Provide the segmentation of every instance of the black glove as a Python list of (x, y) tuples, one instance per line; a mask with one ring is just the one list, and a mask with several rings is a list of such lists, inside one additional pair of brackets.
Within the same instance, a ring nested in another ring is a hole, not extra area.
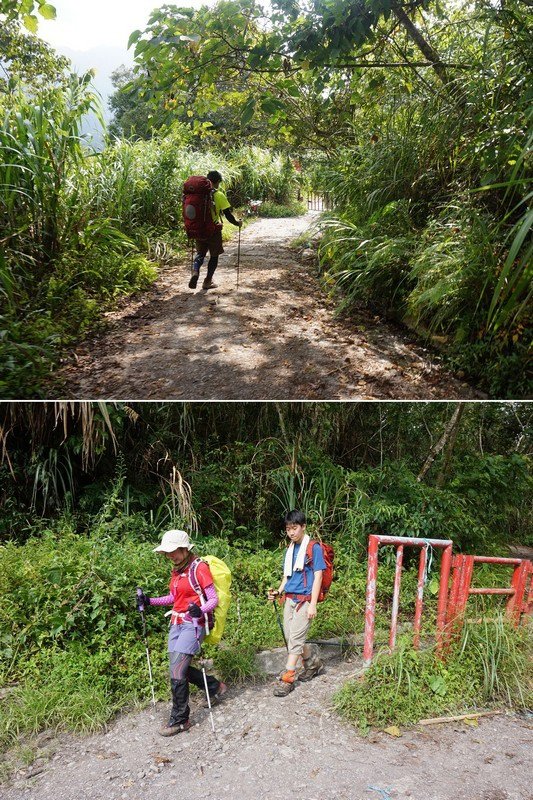
[(141, 589), (138, 588), (136, 592), (136, 607), (139, 612), (144, 610), (148, 608), (150, 604), (150, 597), (143, 593)]
[(191, 602), (188, 607), (188, 612), (191, 617), (194, 618), (198, 619), (203, 617), (203, 612), (202, 612), (200, 607), (196, 604)]

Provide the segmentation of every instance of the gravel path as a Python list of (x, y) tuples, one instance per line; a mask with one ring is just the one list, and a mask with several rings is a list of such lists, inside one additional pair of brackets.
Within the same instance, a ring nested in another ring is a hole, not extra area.
[(478, 728), (459, 723), (411, 729), (396, 739), (380, 731), (363, 739), (352, 726), (341, 721), (331, 710), (331, 695), (360, 664), (348, 661), (328, 664), (327, 672), (284, 698), (272, 697), (272, 683), (231, 689), (225, 699), (214, 711), (217, 735), (212, 734), (207, 711), (201, 708), (198, 694), (192, 704), (193, 729), (167, 740), (156, 733), (168, 712), (167, 703), (119, 717), (105, 734), (84, 737), (41, 735), (41, 747), (55, 753), (50, 760), (40, 759), (0, 789), (2, 800), (168, 800), (173, 797), (194, 800), (233, 798), (240, 800), (286, 800), (293, 797), (308, 800), (391, 800), (533, 800), (531, 784), (533, 739), (533, 724), (522, 717), (502, 715), (480, 719)]
[(242, 232), (240, 288), (236, 287), (236, 240), (227, 246), (215, 278), (220, 287), (209, 292), (188, 289), (189, 265), (164, 269), (152, 290), (126, 302), (120, 310), (106, 315), (107, 331), (81, 344), (55, 376), (47, 396), (68, 398), (167, 399), (448, 399), (482, 396), (467, 385), (441, 370), (425, 349), (414, 345), (407, 336), (368, 313), (353, 321), (336, 318), (333, 302), (327, 298), (309, 267), (299, 261), (288, 245), (313, 223), (317, 215), (309, 214), (298, 218), (257, 220)]

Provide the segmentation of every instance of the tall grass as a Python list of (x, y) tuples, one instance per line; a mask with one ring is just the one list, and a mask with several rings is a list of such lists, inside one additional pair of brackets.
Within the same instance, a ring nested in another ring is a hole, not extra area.
[(531, 667), (531, 646), (525, 631), (513, 629), (507, 620), (500, 616), (495, 621), (465, 626), (460, 644), (443, 659), (437, 656), (433, 649), (414, 651), (409, 637), (401, 638), (393, 654), (383, 653), (377, 655), (369, 669), (360, 680), (348, 682), (335, 696), (334, 701), (337, 711), (365, 732), (371, 727), (380, 727), (391, 724), (409, 725), (418, 722), (421, 718), (472, 712), (481, 709), (502, 707), (523, 710), (529, 708), (533, 697), (533, 677)]
[(47, 94), (41, 103), (37, 98), (27, 97), (22, 88), (11, 98), (12, 106), (4, 110), (4, 119), (0, 131), (0, 218), (5, 234), (2, 241), (4, 248), (24, 254), (23, 262), (39, 275), (57, 257), (80, 223), (79, 185), (73, 180), (86, 156), (81, 135), (81, 123), (84, 115), (91, 110), (101, 117), (101, 110), (97, 98), (89, 89), (90, 74), (82, 78), (72, 76), (67, 90), (57, 89), (52, 95)]
[(242, 205), (251, 199), (270, 201), (279, 204), (287, 203), (293, 196), (297, 181), (297, 175), (288, 156), (274, 153), (256, 146), (251, 146), (232, 152), (231, 159), (238, 170), (233, 183), (232, 190), (237, 205)]

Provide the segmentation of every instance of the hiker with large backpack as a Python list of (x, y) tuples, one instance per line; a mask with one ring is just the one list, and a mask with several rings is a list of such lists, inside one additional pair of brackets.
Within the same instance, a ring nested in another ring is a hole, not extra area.
[[(199, 653), (203, 641), (210, 632), (216, 633), (214, 614), (220, 600), (209, 564), (195, 555), (188, 534), (181, 530), (170, 530), (165, 532), (159, 545), (153, 551), (163, 553), (173, 564), (168, 595), (157, 597), (149, 597), (141, 591), (141, 600), (145, 609), (151, 606), (172, 606), (168, 639), (172, 708), (168, 725), (159, 730), (162, 736), (172, 736), (190, 729), (189, 682), (206, 691), (207, 704), (210, 708), (220, 700), (228, 688), (223, 682), (190, 665), (193, 657)], [(220, 618), (216, 622), (223, 624), (224, 620)], [(228, 610), (225, 604), (224, 613)]]
[[(295, 681), (309, 681), (322, 671), (323, 664), (319, 656), (313, 654), (306, 640), (308, 629), (317, 612), (317, 604), (323, 599), (331, 581), (332, 573), (332, 551), (330, 547), (310, 538), (306, 531), (306, 517), (300, 510), (291, 510), (284, 517), (285, 531), (291, 543), (284, 554), (283, 571), (283, 578), (277, 590), (269, 588), (267, 596), (269, 600), (275, 602), (279, 600), (284, 602), (283, 627), (287, 650), (286, 666), (274, 688), (274, 696), (287, 696), (295, 687)], [(296, 670), (300, 657), (303, 661), (303, 671), (296, 675)]]
[(212, 279), (218, 264), (219, 257), (224, 251), (222, 239), (223, 216), (234, 225), (240, 228), (243, 223), (232, 215), (232, 208), (225, 194), (219, 187), (223, 179), (220, 172), (213, 170), (205, 176), (192, 176), (184, 183), (182, 208), (185, 227), (188, 237), (196, 242), (196, 254), (192, 266), (189, 288), (196, 288), (201, 267), (208, 252), (210, 256), (207, 268), (207, 274), (201, 287), (206, 290), (216, 287)]

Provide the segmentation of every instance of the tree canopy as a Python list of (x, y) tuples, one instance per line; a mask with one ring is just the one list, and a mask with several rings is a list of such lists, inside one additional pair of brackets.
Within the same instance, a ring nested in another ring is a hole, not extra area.
[(56, 18), (56, 8), (45, 0), (0, 0), (0, 15), (8, 22), (15, 20), (20, 20), (29, 31), (36, 33), (38, 29), (39, 17), (50, 20)]
[(338, 140), (339, 132), (353, 123), (354, 111), (369, 100), (368, 94), (387, 83), (388, 93), (394, 93), (394, 83), (414, 80), (426, 86), (426, 91), (451, 90), (463, 71), (473, 65), (463, 63), (460, 48), (454, 48), (449, 36), (439, 38), (437, 51), (413, 20), (416, 16), (424, 23), (422, 12), (429, 7), (437, 28), (440, 20), (443, 29), (455, 24), (446, 11), (434, 3), (397, 3), (386, 0), (356, 0), (351, 2), (277, 3), (269, 10), (250, 0), (221, 0), (215, 7), (196, 10), (166, 5), (154, 10), (144, 31), (133, 31), (128, 42), (134, 49), (139, 74), (130, 86), (141, 100), (164, 106), (170, 116), (192, 109), (194, 116), (203, 117), (215, 106), (227, 106), (229, 88), (224, 89), (220, 83), (245, 85), (246, 102), (241, 105), (241, 122), (245, 127), (256, 114), (267, 115), (277, 126), (279, 142), (290, 135), (310, 146)]

